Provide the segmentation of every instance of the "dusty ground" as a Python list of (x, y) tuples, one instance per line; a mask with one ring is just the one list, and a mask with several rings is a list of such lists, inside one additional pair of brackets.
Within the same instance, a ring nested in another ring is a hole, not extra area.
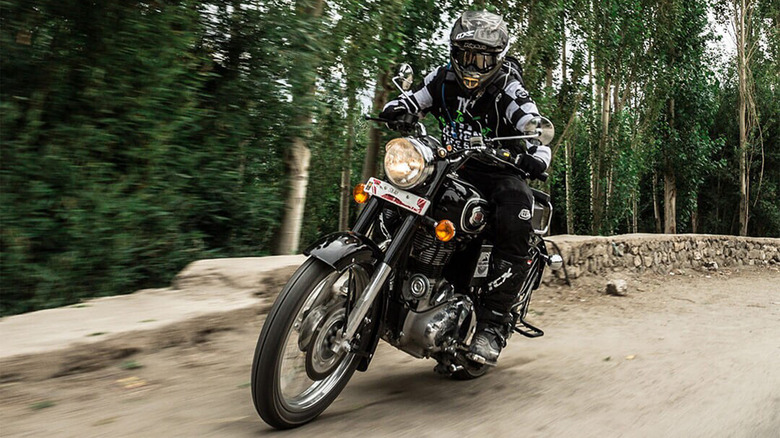
[(618, 436), (715, 437), (780, 437), (780, 272), (766, 268), (751, 271), (723, 271), (710, 275), (651, 277), (630, 281), (631, 295), (624, 297), (605, 296), (596, 289), (597, 281), (575, 288), (549, 287), (539, 290), (534, 298), (530, 320), (545, 330), (546, 336), (533, 340), (513, 336), (496, 369), (476, 381), (456, 382), (432, 373), (434, 362), (414, 359), (382, 343), (368, 373), (358, 373), (334, 404), (317, 421), (293, 431), (276, 433), (267, 427), (255, 413), (250, 399), (249, 376), (254, 346), (263, 321), (261, 315), (243, 328), (206, 334), (188, 344), (126, 358), (100, 370), (36, 382), (0, 382), (0, 436), (115, 437), (216, 436), (220, 437), (291, 436), (473, 436), (606, 437)]

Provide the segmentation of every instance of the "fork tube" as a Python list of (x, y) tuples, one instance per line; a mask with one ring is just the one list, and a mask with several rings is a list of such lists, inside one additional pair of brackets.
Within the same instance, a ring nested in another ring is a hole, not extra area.
[(350, 341), (354, 336), (373, 302), (381, 290), (385, 282), (393, 270), (386, 263), (380, 262), (369, 284), (359, 298), (353, 310), (348, 316), (348, 320), (346, 328), (342, 336), (342, 342), (336, 345), (341, 349), (350, 350)]
[(408, 244), (414, 233), (421, 217), (410, 213), (404, 220), (387, 251), (384, 260), (378, 263), (375, 271), (367, 287), (361, 294), (348, 318), (347, 325), (340, 342), (335, 345), (336, 350), (344, 349), (350, 351), (350, 342), (357, 331), (372, 304), (378, 296), (391, 273), (394, 265), (403, 253), (408, 250)]
[(374, 197), (371, 197), (364, 207), (352, 229), (355, 232), (361, 234), (365, 234), (369, 229), (375, 218), (380, 206), (380, 200)]
[(413, 236), (421, 217), (410, 213), (404, 220), (398, 231), (395, 235), (391, 244), (388, 248), (385, 254), (385, 262), (394, 267), (395, 265), (404, 253), (409, 251), (409, 242)]

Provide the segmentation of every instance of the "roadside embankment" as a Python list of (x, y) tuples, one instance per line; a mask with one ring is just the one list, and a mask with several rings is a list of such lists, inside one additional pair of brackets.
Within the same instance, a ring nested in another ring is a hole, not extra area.
[[(153, 351), (187, 343), (197, 343), (210, 333), (233, 328), (249, 322), (269, 309), (276, 295), (297, 266), (304, 260), (303, 256), (200, 260), (192, 263), (176, 276), (169, 288), (144, 290), (128, 295), (94, 299), (76, 305), (8, 317), (0, 319), (0, 381), (39, 380), (88, 371), (115, 364), (136, 353)], [(647, 274), (676, 274), (691, 270), (716, 270), (721, 267), (754, 266), (758, 269), (771, 264), (780, 264), (780, 239), (701, 235), (655, 235), (649, 234), (606, 237), (574, 236), (556, 236), (549, 238), (560, 249), (571, 279), (587, 276), (635, 276)], [(554, 245), (550, 245), (551, 252), (556, 252)]]
[[(754, 266), (766, 266), (772, 264), (780, 264), (780, 238), (759, 238), (713, 235), (690, 234), (672, 235), (644, 234), (628, 234), (606, 237), (561, 235), (549, 238), (560, 250), (570, 278), (575, 279), (584, 275), (602, 275), (612, 272), (640, 275), (645, 273), (666, 274), (692, 269), (715, 270), (725, 267)], [(552, 253), (556, 252), (554, 245), (549, 245), (548, 249)], [(559, 271), (557, 276), (561, 277), (564, 273)]]
[(279, 256), (275, 257), (212, 259), (193, 262), (177, 275), (169, 288), (141, 290), (132, 294), (87, 300), (79, 304), (7, 317), (0, 320), (0, 381), (37, 380), (94, 370), (113, 364), (141, 351), (152, 351), (188, 343), (197, 343), (210, 333), (233, 328), (246, 323), (258, 314), (267, 312), (278, 292), (295, 269), (304, 260), (304, 256)]

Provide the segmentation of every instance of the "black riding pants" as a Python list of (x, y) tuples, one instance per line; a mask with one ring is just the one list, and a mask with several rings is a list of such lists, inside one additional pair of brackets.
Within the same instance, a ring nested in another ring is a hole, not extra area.
[(494, 254), (513, 263), (519, 263), (528, 257), (529, 241), (532, 229), (533, 196), (527, 182), (516, 174), (502, 169), (495, 169), (485, 166), (463, 168), (458, 174), (463, 178), (478, 188), (495, 209), (492, 219), (492, 223), (495, 234), (494, 245)]
[[(501, 169), (495, 170), (481, 167), (476, 169), (470, 168), (459, 172), (460, 176), (477, 187), (494, 207), (495, 211), (492, 217), (494, 233), (493, 259), (489, 279), (502, 273), (494, 272), (499, 264), (498, 259), (510, 262), (513, 266), (513, 270), (518, 271), (519, 266), (528, 259), (529, 241), (532, 230), (531, 216), (533, 209), (533, 196), (527, 182), (517, 175)], [(519, 290), (519, 285), (526, 271), (516, 273), (501, 287), (482, 295), (477, 304), (477, 316), (480, 323), (506, 324), (511, 321), (510, 311)]]

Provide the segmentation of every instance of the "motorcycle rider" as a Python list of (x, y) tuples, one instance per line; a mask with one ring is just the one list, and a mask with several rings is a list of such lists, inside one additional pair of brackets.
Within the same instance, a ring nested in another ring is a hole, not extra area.
[[(510, 37), (503, 17), (486, 11), (466, 11), (455, 21), (450, 34), (450, 63), (429, 73), (409, 96), (400, 96), (386, 104), (379, 117), (389, 120), (398, 120), (409, 114), (421, 116), (430, 112), (436, 117), (441, 127), (443, 144), (456, 150), (469, 147), (471, 136), (500, 137), (520, 134), (539, 116), (537, 107), (524, 88), (517, 64), (506, 59)], [(459, 173), (461, 177), (477, 187), (494, 207), (493, 224), (496, 235), (486, 288), (480, 295), (477, 305), (477, 328), (468, 357), (477, 362), (495, 365), (512, 327), (511, 307), (530, 267), (529, 239), (533, 229), (531, 224), (533, 197), (526, 181), (515, 172), (471, 160)], [(540, 145), (529, 149), (529, 154), (520, 154), (518, 165), (532, 176), (538, 176), (546, 170), (551, 160), (550, 147)], [(514, 146), (513, 153), (521, 152)]]

